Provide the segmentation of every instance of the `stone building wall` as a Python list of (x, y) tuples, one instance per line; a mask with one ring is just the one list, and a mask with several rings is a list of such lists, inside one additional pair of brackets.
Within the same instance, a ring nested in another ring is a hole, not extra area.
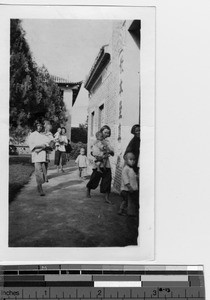
[[(114, 157), (110, 157), (113, 180), (113, 187), (115, 191), (119, 192), (120, 188), (122, 168), (124, 164), (123, 155), (126, 147), (132, 136), (130, 133), (131, 126), (139, 122), (139, 107), (137, 104), (139, 101), (139, 93), (137, 93), (137, 89), (133, 89), (132, 84), (132, 74), (126, 74), (127, 70), (132, 64), (131, 58), (138, 65), (139, 48), (137, 53), (137, 57), (130, 58), (129, 46), (130, 48), (137, 47), (129, 37), (128, 27), (131, 21), (114, 21), (112, 35), (109, 46), (107, 50), (111, 55), (111, 59), (109, 63), (103, 71), (91, 92), (92, 92), (89, 99), (88, 116), (88, 156), (90, 153), (90, 148), (92, 143), (95, 138), (95, 133), (102, 125), (107, 124), (111, 129), (112, 134), (109, 139), (114, 148), (115, 152)], [(130, 99), (125, 96), (130, 94), (126, 89), (131, 89), (131, 93), (135, 101), (133, 110), (130, 110), (129, 103)], [(103, 124), (100, 124), (100, 107), (104, 104), (104, 113)], [(91, 133), (91, 125), (92, 119), (91, 115), (94, 111), (94, 129)], [(139, 78), (137, 78), (138, 86), (139, 84)], [(126, 60), (128, 61), (126, 66)]]

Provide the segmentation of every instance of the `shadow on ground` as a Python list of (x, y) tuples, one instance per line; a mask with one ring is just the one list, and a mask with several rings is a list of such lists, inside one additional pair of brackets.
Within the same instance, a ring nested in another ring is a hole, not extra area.
[(121, 199), (118, 194), (112, 193), (110, 197), (114, 204), (112, 205), (105, 203), (103, 196), (98, 190), (92, 191), (92, 198), (86, 198), (86, 186), (87, 180), (79, 179), (74, 164), (67, 167), (66, 172), (57, 174), (55, 169), (49, 169), (49, 183), (45, 184), (44, 188), (46, 196), (41, 198), (36, 191), (36, 185), (34, 176), (32, 176), (30, 181), (21, 191), (15, 200), (10, 204), (9, 223), (9, 246), (12, 247), (121, 247), (131, 245), (137, 245), (138, 227), (138, 221), (136, 217), (119, 216), (117, 213), (119, 209)]

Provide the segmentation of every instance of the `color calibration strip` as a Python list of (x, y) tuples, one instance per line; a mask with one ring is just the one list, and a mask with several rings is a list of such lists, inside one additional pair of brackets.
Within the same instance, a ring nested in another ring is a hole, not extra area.
[(150, 299), (154, 298), (159, 299), (205, 299), (204, 275), (203, 266), (183, 266), (149, 265), (83, 265), (70, 264), (66, 265), (9, 265), (0, 267), (0, 294), (1, 300), (12, 299), (94, 299)]

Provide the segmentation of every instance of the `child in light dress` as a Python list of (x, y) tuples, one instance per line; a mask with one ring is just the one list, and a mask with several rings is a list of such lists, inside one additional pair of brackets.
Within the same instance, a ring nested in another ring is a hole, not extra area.
[(79, 177), (81, 178), (86, 176), (87, 175), (87, 171), (88, 161), (87, 156), (85, 154), (85, 150), (86, 149), (82, 148), (80, 149), (80, 153), (76, 159), (75, 162), (77, 164), (79, 173)]
[(127, 152), (124, 158), (125, 160), (125, 165), (122, 171), (121, 191), (121, 195), (122, 199), (119, 212), (118, 213), (119, 215), (123, 215), (138, 216), (139, 202), (139, 192), (138, 181), (138, 177), (134, 170), (134, 169), (136, 162), (135, 156), (132, 152)]
[(95, 160), (94, 162), (98, 172), (102, 173), (102, 168), (103, 170), (106, 166), (107, 160), (107, 156), (106, 156), (108, 148), (107, 147), (106, 141), (104, 141), (103, 135), (99, 130), (96, 134), (96, 140), (93, 145), (92, 148), (92, 153), (95, 158)]

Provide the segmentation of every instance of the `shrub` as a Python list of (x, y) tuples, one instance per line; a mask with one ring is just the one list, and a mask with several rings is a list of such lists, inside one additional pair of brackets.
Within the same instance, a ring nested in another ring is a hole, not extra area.
[(71, 130), (71, 140), (73, 143), (77, 143), (81, 142), (85, 144), (87, 143), (87, 129), (83, 126), (85, 125), (80, 125), (80, 127), (72, 127)]
[(9, 145), (9, 155), (18, 155), (17, 148), (17, 147), (13, 145)]

